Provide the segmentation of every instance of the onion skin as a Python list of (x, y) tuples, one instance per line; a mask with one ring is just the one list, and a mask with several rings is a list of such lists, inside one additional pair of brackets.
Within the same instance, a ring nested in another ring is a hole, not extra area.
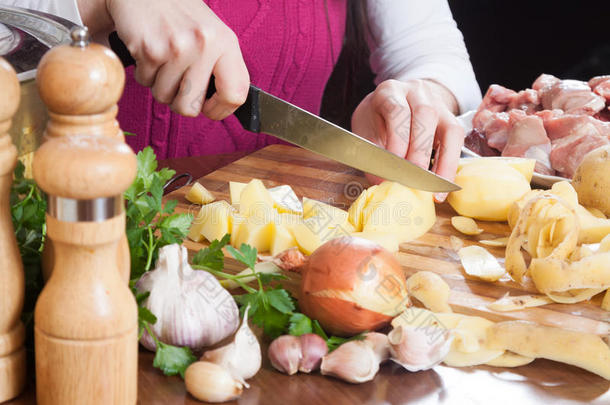
[[(318, 248), (309, 258), (304, 269), (299, 300), (301, 310), (312, 319), (318, 320), (324, 329), (333, 334), (341, 336), (349, 336), (366, 331), (372, 331), (388, 325), (394, 316), (398, 315), (409, 303), (406, 286), (406, 278), (400, 264), (392, 254), (374, 242), (357, 237), (343, 237), (329, 241)], [(392, 289), (381, 289), (388, 287), (382, 283), (391, 279)], [(331, 296), (335, 293), (341, 297)]]

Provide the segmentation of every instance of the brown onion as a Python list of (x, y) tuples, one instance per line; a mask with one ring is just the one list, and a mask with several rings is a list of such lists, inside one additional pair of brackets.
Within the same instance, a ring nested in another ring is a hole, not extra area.
[(405, 275), (399, 263), (391, 253), (372, 241), (355, 237), (341, 237), (327, 242), (318, 248), (309, 258), (304, 267), (299, 302), (302, 311), (312, 319), (318, 320), (325, 330), (333, 334), (345, 336), (378, 329), (385, 326), (406, 307), (410, 305), (407, 292)]

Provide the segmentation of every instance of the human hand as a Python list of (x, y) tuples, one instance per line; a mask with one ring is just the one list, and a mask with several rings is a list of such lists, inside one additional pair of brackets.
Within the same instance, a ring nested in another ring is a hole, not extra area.
[[(454, 97), (444, 86), (430, 80), (414, 80), (403, 82), (395, 80), (388, 80), (379, 84), (375, 90), (366, 96), (353, 113), (351, 123), (353, 132), (368, 139), (391, 152), (423, 168), (428, 169), (433, 149), (436, 152), (432, 171), (445, 178), (454, 180), (464, 139), (464, 130), (453, 114), (458, 110), (457, 103)], [(378, 177), (367, 174), (367, 178), (374, 184), (383, 181)], [(445, 201), (446, 194), (435, 194), (436, 202)]]
[[(211, 119), (220, 120), (233, 113), (246, 100), (250, 78), (239, 47), (237, 36), (200, 0), (79, 0), (79, 8), (85, 24), (95, 28), (100, 20), (111, 21), (98, 29), (115, 29), (136, 61), (135, 78), (141, 84), (152, 88), (152, 94), (159, 102), (170, 105), (173, 110), (186, 116), (196, 116), (201, 112)], [(215, 76), (216, 93), (209, 99), (204, 99), (211, 74)]]

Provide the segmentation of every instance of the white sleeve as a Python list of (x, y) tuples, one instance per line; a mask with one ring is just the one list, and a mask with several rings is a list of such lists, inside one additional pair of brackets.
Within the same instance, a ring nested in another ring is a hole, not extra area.
[(462, 35), (453, 19), (447, 0), (368, 0), (367, 9), (370, 34), (367, 39), (371, 54), (370, 59), (371, 68), (376, 75), (376, 84), (388, 79), (408, 80), (413, 79), (432, 79), (446, 86), (457, 99), (461, 113), (477, 108), (481, 100), (481, 95), (464, 42)]
[(0, 0), (0, 5), (19, 7), (31, 9), (59, 16), (71, 21), (76, 24), (82, 25), (82, 21), (77, 4), (77, 0)]

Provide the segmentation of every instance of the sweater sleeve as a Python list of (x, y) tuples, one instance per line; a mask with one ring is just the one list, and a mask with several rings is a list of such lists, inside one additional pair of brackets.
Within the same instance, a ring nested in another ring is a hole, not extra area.
[(59, 16), (71, 21), (76, 24), (82, 25), (82, 20), (80, 16), (77, 4), (77, 0), (0, 0), (0, 5), (19, 7), (31, 9)]
[(458, 102), (461, 113), (477, 108), (481, 100), (481, 93), (474, 74), (462, 35), (453, 19), (447, 0), (368, 0), (367, 7), (369, 26), (369, 34), (367, 39), (371, 54), (370, 59), (371, 67), (376, 76), (376, 84), (388, 79), (408, 80), (413, 79), (432, 79), (442, 84), (452, 92)]

